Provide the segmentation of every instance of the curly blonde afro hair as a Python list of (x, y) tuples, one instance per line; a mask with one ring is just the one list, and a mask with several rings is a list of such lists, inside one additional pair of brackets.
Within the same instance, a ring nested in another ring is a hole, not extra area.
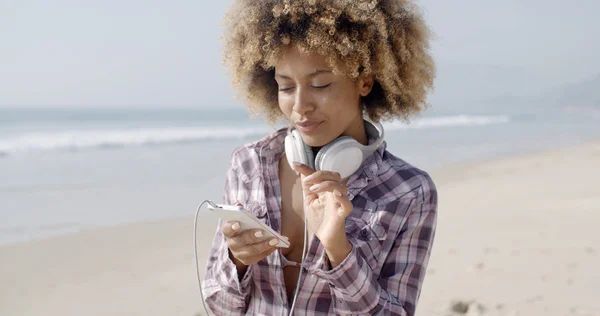
[(375, 121), (399, 119), (405, 120), (427, 107), (426, 96), (433, 87), (435, 72), (434, 62), (428, 51), (430, 32), (415, 4), (407, 0), (236, 0), (225, 18), (226, 30), (225, 34), (224, 61), (233, 78), (233, 86), (248, 106), (252, 115), (262, 113), (271, 124), (282, 116), (277, 99), (278, 90), (274, 75), (274, 66), (279, 55), (290, 45), (296, 45), (301, 52), (315, 52), (325, 57), (335, 74), (343, 74), (355, 79), (360, 75), (373, 75), (374, 83), (371, 93), (362, 99), (363, 107), (369, 118)]

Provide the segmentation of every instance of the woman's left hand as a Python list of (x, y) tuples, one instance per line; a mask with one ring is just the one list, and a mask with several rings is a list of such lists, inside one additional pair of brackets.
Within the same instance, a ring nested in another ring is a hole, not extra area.
[(345, 220), (352, 210), (352, 204), (347, 197), (347, 189), (346, 184), (337, 172), (323, 171), (316, 171), (305, 165), (296, 163), (294, 169), (301, 174), (302, 186), (305, 194), (304, 207), (304, 211), (307, 218), (308, 229), (322, 242), (325, 247), (329, 245), (333, 246), (347, 241), (345, 233)]

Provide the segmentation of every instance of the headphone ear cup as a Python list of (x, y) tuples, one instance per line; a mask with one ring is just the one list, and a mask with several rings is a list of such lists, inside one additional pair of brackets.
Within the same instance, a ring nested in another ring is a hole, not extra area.
[(325, 156), (326, 153), (330, 151), (330, 150), (337, 141), (338, 140), (334, 140), (334, 141), (326, 145), (319, 150), (315, 158), (314, 166), (313, 170), (323, 170), (322, 166), (323, 164), (323, 160)]
[(294, 168), (293, 163), (298, 162), (308, 166), (314, 169), (314, 160), (313, 155), (312, 148), (304, 143), (300, 135), (296, 130), (292, 130), (285, 138), (285, 146), (286, 156), (289, 164), (291, 168)]
[(346, 136), (344, 136), (323, 147), (319, 152), (315, 160), (315, 170), (324, 170), (338, 172), (343, 180), (348, 177), (358, 170), (364, 159), (362, 152), (359, 148), (358, 144), (354, 138)]

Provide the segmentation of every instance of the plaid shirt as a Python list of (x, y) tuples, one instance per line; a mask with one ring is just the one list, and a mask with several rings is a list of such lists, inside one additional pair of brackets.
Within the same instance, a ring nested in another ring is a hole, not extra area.
[[(317, 238), (313, 238), (302, 266), (303, 274), (293, 315), (414, 315), (434, 239), (437, 217), (437, 191), (429, 175), (389, 153), (385, 142), (348, 180), (348, 196), (354, 208), (346, 220), (346, 232), (352, 247), (350, 254), (336, 268), (330, 268), (322, 245)], [(229, 258), (226, 242), (218, 227), (208, 261), (202, 288), (207, 306), (217, 315), (256, 315), (281, 316), (288, 315), (290, 307), (286, 291), (282, 262), (277, 250), (256, 264), (250, 266), (239, 282), (235, 265)], [(281, 195), (278, 174), (278, 164), (284, 150), (285, 127), (270, 134), (258, 141), (237, 148), (233, 153), (225, 187), (224, 204), (242, 203), (253, 214), (279, 232), (281, 227)]]

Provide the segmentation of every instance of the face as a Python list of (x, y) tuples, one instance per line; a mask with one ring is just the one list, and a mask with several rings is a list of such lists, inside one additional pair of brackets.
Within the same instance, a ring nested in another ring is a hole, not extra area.
[(366, 139), (363, 122), (360, 97), (368, 95), (372, 87), (373, 82), (371, 78), (352, 79), (341, 75), (334, 75), (331, 68), (326, 62), (324, 57), (315, 54), (311, 55), (303, 55), (294, 47), (284, 52), (275, 67), (275, 79), (278, 85), (278, 100), (280, 108), (286, 117), (300, 133), (304, 142), (310, 146), (317, 147), (323, 146), (341, 135), (351, 136), (360, 141)]

